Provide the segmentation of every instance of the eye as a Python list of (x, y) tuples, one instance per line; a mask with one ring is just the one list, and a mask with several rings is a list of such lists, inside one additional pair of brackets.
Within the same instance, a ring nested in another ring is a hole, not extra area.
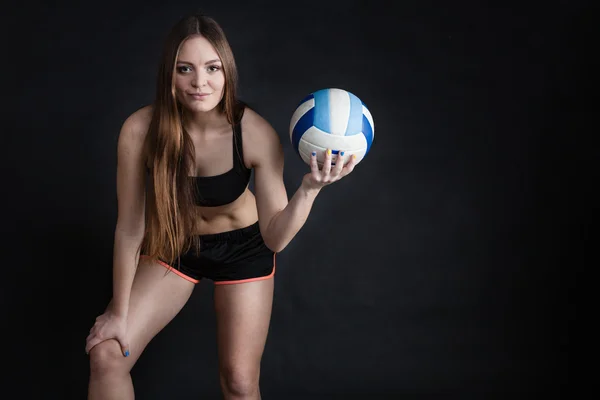
[[(192, 69), (188, 66), (179, 66), (177, 69), (177, 70), (179, 73), (183, 73), (190, 72), (188, 71)], [(185, 70), (188, 69), (187, 71)]]
[(215, 72), (220, 70), (221, 68), (220, 66), (216, 65), (212, 65), (208, 67), (208, 70), (211, 72)]

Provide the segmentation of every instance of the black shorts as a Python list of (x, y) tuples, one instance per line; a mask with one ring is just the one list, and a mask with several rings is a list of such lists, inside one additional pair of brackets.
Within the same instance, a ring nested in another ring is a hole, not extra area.
[[(200, 253), (196, 254), (195, 249), (191, 249), (180, 257), (179, 263), (172, 266), (159, 260), (160, 264), (182, 277), (194, 283), (198, 283), (203, 278), (211, 279), (216, 285), (242, 283), (273, 278), (275, 271), (275, 258), (276, 254), (265, 245), (257, 222), (252, 225), (240, 229), (214, 234), (200, 235)], [(145, 254), (140, 257), (149, 257)]]

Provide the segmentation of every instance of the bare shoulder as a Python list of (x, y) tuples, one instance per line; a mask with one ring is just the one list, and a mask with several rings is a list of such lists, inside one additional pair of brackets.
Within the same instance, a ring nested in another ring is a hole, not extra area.
[(273, 156), (281, 151), (281, 144), (280, 139), (277, 133), (270, 123), (262, 116), (250, 108), (246, 108), (241, 122), (244, 139), (244, 153), (248, 155), (247, 159), (254, 168), (266, 157)]
[(153, 109), (153, 105), (148, 105), (137, 110), (127, 117), (121, 128), (118, 141), (119, 153), (126, 155), (140, 154), (143, 163), (147, 164), (147, 143), (146, 139), (152, 116)]
[(142, 139), (146, 136), (150, 123), (152, 117), (153, 107), (152, 105), (148, 105), (137, 110), (127, 117), (123, 124), (121, 131), (121, 136), (126, 136), (131, 139)]

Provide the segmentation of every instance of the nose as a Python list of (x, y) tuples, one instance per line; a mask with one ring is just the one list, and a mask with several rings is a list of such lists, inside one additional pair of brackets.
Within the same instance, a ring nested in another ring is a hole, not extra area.
[(201, 72), (195, 74), (194, 77), (191, 82), (192, 86), (196, 88), (204, 86), (207, 84), (207, 75)]

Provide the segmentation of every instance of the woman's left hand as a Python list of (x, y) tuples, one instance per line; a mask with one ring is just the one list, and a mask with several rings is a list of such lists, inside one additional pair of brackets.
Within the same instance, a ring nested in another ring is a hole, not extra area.
[(306, 174), (303, 178), (302, 184), (308, 189), (320, 189), (343, 178), (352, 172), (356, 164), (356, 156), (354, 155), (350, 157), (348, 163), (343, 151), (339, 152), (334, 166), (332, 168), (332, 151), (328, 148), (325, 153), (325, 158), (322, 169), (320, 171), (318, 166), (316, 152), (312, 153), (310, 162), (311, 172)]

